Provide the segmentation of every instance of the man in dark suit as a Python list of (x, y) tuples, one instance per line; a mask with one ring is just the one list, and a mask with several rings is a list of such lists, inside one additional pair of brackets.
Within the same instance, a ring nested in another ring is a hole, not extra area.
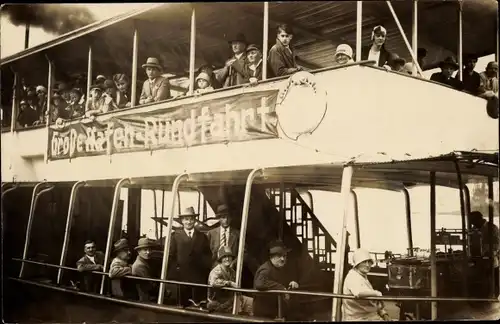
[(96, 246), (95, 242), (91, 240), (87, 240), (84, 245), (84, 251), (85, 255), (81, 259), (77, 261), (77, 270), (82, 273), (83, 277), (82, 291), (97, 293), (99, 288), (100, 278), (102, 277), (98, 276), (92, 275), (92, 271), (102, 271), (104, 262), (104, 254), (100, 251), (96, 251)]
[[(229, 212), (228, 206), (225, 203), (216, 208), (216, 216), (220, 221), (220, 226), (210, 230), (207, 234), (212, 255), (212, 268), (218, 264), (218, 253), (221, 247), (226, 246), (230, 248), (234, 256), (238, 255), (240, 231), (237, 229), (231, 226), (232, 217)], [(259, 266), (258, 261), (250, 256), (245, 249), (244, 252), (244, 261), (251, 272), (255, 272)], [(232, 267), (236, 267), (236, 257), (233, 261)]]
[(362, 60), (372, 60), (376, 62), (375, 65), (379, 67), (390, 66), (391, 54), (385, 47), (386, 38), (387, 36), (387, 30), (382, 26), (377, 26), (373, 28), (371, 37), (372, 43), (371, 45), (365, 46), (362, 49)]
[[(179, 215), (183, 228), (174, 232), (171, 239), (170, 256), (172, 263), (176, 269), (176, 279), (186, 282), (206, 284), (211, 267), (211, 254), (209, 242), (206, 235), (195, 229), (195, 218), (200, 214), (196, 214), (193, 207), (189, 207), (183, 213)], [(199, 302), (206, 299), (206, 290), (202, 287), (198, 287), (180, 286), (180, 304), (184, 307), (188, 306), (192, 303)]]
[(439, 63), (439, 67), (441, 68), (441, 72), (437, 72), (431, 75), (430, 80), (449, 86), (457, 90), (463, 90), (463, 83), (459, 80), (451, 76), (457, 69), (458, 71), (459, 66), (454, 57), (449, 56)]
[(225, 66), (221, 71), (218, 80), (225, 87), (229, 87), (244, 84), (248, 82), (248, 79), (245, 72), (246, 54), (246, 47), (248, 43), (245, 37), (242, 33), (238, 33), (236, 37), (230, 38), (228, 42), (231, 46), (231, 48), (234, 56), (226, 61)]
[[(151, 248), (155, 245), (147, 238), (139, 238), (138, 245), (135, 249), (138, 255), (135, 261), (132, 266), (132, 275), (137, 277), (152, 278), (149, 261), (151, 252)], [(154, 295), (156, 288), (156, 283), (148, 281), (138, 281), (136, 285), (139, 298), (139, 301), (146, 302), (152, 301), (155, 297)]]
[(164, 78), (161, 74), (162, 70), (162, 66), (157, 58), (149, 57), (146, 63), (142, 65), (145, 70), (149, 80), (144, 81), (142, 90), (139, 102), (140, 105), (169, 99), (171, 97), (170, 92), (170, 85), (168, 79)]

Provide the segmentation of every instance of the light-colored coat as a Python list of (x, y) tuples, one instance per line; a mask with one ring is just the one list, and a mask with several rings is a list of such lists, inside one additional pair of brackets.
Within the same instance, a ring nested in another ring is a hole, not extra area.
[(170, 85), (168, 79), (160, 76), (155, 79), (153, 83), (153, 87), (152, 88), (149, 80), (144, 81), (142, 90), (139, 102), (139, 104), (145, 104), (148, 98), (153, 98), (153, 102), (156, 102), (169, 99), (171, 97), (170, 90)]

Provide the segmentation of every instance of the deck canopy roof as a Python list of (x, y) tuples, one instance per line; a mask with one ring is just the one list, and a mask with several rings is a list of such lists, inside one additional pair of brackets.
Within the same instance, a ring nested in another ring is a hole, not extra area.
[[(93, 74), (110, 74), (121, 72), (131, 75), (133, 34), (135, 27), (139, 32), (138, 66), (140, 79), (145, 75), (140, 66), (151, 55), (161, 59), (167, 73), (178, 76), (186, 76), (189, 69), (189, 41), (192, 7), (196, 7), (196, 67), (209, 62), (220, 68), (231, 53), (226, 38), (238, 32), (244, 33), (250, 42), (262, 45), (263, 23), (263, 2), (179, 3), (155, 4), (150, 7), (121, 15), (84, 27), (59, 37), (51, 41), (2, 59), (2, 86), (10, 89), (12, 80), (9, 67), (22, 74), (29, 75), (31, 83), (46, 83), (47, 57), (55, 62), (56, 79), (76, 73), (86, 73), (89, 45), (93, 46)], [(356, 1), (312, 1), (290, 2), (269, 2), (269, 46), (273, 45), (276, 24), (286, 22), (293, 26), (296, 34), (294, 41), (300, 64), (313, 69), (332, 65), (336, 46), (341, 43), (349, 43), (355, 50), (356, 28)], [(458, 1), (418, 1), (418, 46), (428, 49), (427, 67), (433, 67), (446, 56), (458, 53)], [(475, 53), (480, 56), (496, 53), (497, 2), (493, 0), (463, 0), (463, 53)], [(385, 1), (363, 1), (363, 44), (369, 44), (372, 27), (381, 24), (388, 29), (387, 48), (410, 60), (410, 56)], [(410, 42), (412, 21), (412, 1), (393, 1), (392, 4)]]

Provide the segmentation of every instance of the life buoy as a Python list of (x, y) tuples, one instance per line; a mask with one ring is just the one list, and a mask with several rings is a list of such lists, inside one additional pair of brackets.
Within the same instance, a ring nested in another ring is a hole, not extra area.
[(314, 75), (308, 72), (302, 71), (292, 75), (280, 90), (278, 96), (276, 111), (279, 127), (285, 136), (291, 139), (296, 140), (303, 134), (309, 133), (310, 134), (314, 132), (320, 124), (326, 114), (327, 108), (327, 101), (326, 92), (316, 81)]

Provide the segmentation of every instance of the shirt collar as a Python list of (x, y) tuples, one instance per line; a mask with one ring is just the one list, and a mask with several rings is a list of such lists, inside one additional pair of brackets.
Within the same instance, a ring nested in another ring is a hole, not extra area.
[(243, 55), (245, 53), (239, 53), (241, 54), (236, 54), (234, 55), (236, 59), (240, 59)]
[(186, 234), (186, 235), (190, 236), (190, 234), (193, 235), (194, 233), (194, 229), (188, 230), (189, 229), (184, 229), (184, 230)]

